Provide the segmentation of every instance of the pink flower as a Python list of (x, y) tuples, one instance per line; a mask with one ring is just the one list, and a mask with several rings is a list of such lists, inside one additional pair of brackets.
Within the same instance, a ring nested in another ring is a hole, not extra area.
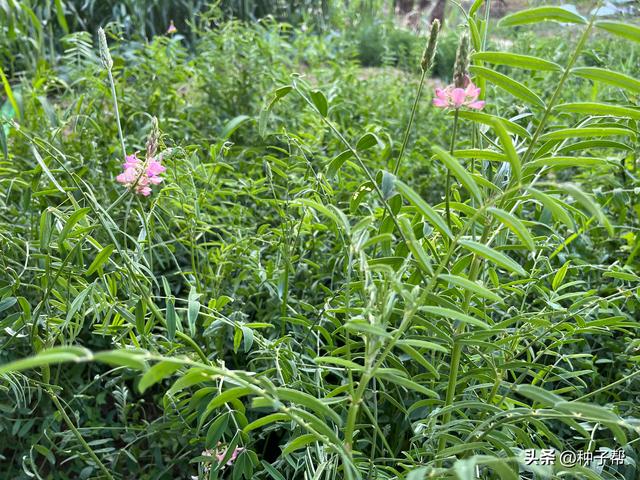
[(452, 84), (442, 89), (437, 88), (435, 91), (436, 96), (433, 100), (433, 105), (439, 108), (451, 108), (458, 109), (464, 106), (469, 108), (481, 110), (485, 105), (485, 101), (478, 100), (481, 89), (476, 87), (467, 76), (465, 79), (465, 88), (456, 87)]
[(172, 21), (171, 19), (170, 24), (167, 30), (167, 34), (171, 35), (177, 32), (178, 31), (174, 24), (173, 19)]
[(160, 162), (153, 157), (144, 162), (137, 158), (137, 153), (134, 154), (126, 156), (125, 162), (123, 166), (124, 171), (116, 177), (116, 181), (131, 189), (135, 189), (135, 192), (144, 196), (149, 196), (152, 191), (150, 185), (157, 185), (161, 183), (163, 179), (159, 175), (166, 171), (166, 167), (162, 166)]
[[(208, 449), (201, 453), (205, 456), (215, 456), (218, 463), (221, 463), (227, 455), (228, 447), (223, 446), (219, 441), (215, 451)], [(232, 465), (232, 464), (237, 458), (239, 454), (246, 449), (242, 447), (235, 447), (229, 459), (226, 464), (228, 466)]]

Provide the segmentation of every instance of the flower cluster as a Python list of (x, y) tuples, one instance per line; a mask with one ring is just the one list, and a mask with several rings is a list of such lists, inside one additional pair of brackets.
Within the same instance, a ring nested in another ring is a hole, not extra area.
[(159, 161), (152, 157), (144, 162), (137, 158), (137, 153), (126, 156), (126, 160), (123, 166), (124, 171), (116, 177), (117, 182), (121, 183), (130, 189), (134, 189), (136, 193), (146, 196), (151, 195), (151, 185), (157, 185), (161, 183), (163, 179), (159, 175), (167, 170)]
[(432, 100), (435, 107), (442, 108), (449, 108), (458, 109), (464, 106), (470, 108), (480, 110), (485, 106), (485, 101), (478, 100), (481, 89), (475, 86), (468, 76), (464, 77), (464, 88), (458, 88), (453, 84), (448, 86), (443, 89), (435, 89), (436, 97)]
[[(208, 457), (215, 458), (219, 465), (221, 464), (226, 456), (228, 451), (228, 447), (226, 447), (219, 442), (218, 443), (215, 449), (207, 449), (201, 452), (201, 457)], [(226, 466), (231, 466), (233, 462), (237, 459), (238, 455), (246, 449), (243, 447), (235, 447), (231, 454), (230, 459), (226, 462)], [(203, 462), (203, 467), (204, 473), (209, 473), (211, 469), (211, 462)], [(191, 476), (191, 480), (198, 480), (199, 477), (195, 476)], [(224, 468), (224, 465), (220, 467)]]

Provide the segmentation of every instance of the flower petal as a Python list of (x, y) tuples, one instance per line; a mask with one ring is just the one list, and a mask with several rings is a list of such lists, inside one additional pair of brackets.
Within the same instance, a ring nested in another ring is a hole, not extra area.
[(433, 100), (433, 104), (435, 107), (442, 108), (447, 108), (448, 106), (448, 102), (445, 100), (438, 98), (434, 98)]
[(480, 110), (481, 109), (485, 106), (485, 101), (475, 101), (470, 103), (469, 104), (468, 102), (467, 107), (474, 109)]
[(455, 108), (460, 108), (464, 103), (466, 99), (466, 94), (464, 89), (460, 88), (456, 88), (452, 90), (451, 95), (451, 100)]

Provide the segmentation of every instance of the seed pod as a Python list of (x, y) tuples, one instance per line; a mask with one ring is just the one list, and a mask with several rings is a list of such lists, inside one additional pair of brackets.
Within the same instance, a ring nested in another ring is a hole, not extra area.
[(421, 63), (421, 67), (423, 71), (428, 71), (433, 64), (436, 52), (437, 46), (437, 40), (440, 28), (440, 23), (438, 19), (435, 19), (431, 25), (429, 38), (422, 57)]
[(109, 50), (105, 33), (101, 26), (98, 30), (98, 37), (100, 58), (103, 65), (107, 70), (111, 70), (113, 66), (113, 61), (111, 56)]
[(458, 46), (455, 63), (453, 80), (456, 88), (464, 88), (468, 78), (469, 52), (469, 40), (468, 36), (465, 32), (461, 38)]

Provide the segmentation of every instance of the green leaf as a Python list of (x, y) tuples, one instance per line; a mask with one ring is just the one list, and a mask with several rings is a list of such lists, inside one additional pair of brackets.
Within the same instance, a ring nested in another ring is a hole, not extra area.
[(529, 170), (535, 170), (542, 167), (556, 167), (560, 168), (573, 167), (602, 167), (606, 166), (611, 167), (615, 166), (615, 163), (606, 159), (595, 157), (568, 157), (560, 156), (558, 157), (546, 157), (535, 160), (527, 164), (526, 169)]
[(545, 21), (555, 21), (565, 23), (586, 24), (587, 22), (583, 17), (567, 9), (561, 7), (547, 6), (523, 10), (507, 15), (498, 22), (499, 27), (507, 27), (544, 22)]
[(274, 413), (262, 417), (250, 423), (244, 427), (243, 432), (247, 433), (251, 431), (269, 424), (277, 422), (285, 421), (289, 420), (289, 415), (282, 413)]
[(8, 373), (12, 373), (34, 368), (55, 364), (69, 362), (78, 362), (92, 360), (92, 353), (88, 350), (82, 347), (66, 346), (64, 347), (55, 347), (42, 351), (37, 355), (0, 365), (0, 375)]
[(342, 425), (342, 420), (339, 415), (328, 406), (320, 400), (306, 393), (288, 388), (280, 387), (276, 391), (278, 397), (282, 400), (291, 402), (305, 407), (333, 420), (338, 425)]
[(55, 6), (57, 19), (60, 26), (65, 34), (69, 34), (69, 28), (64, 14), (64, 10), (63, 5), (61, 0), (55, 0)]
[(496, 119), (499, 119), (508, 132), (512, 133), (524, 138), (530, 138), (531, 134), (524, 128), (512, 121), (505, 118), (481, 112), (466, 110), (460, 110), (458, 114), (460, 118), (470, 119), (470, 120), (488, 125), (494, 127)]
[(144, 373), (138, 384), (138, 390), (142, 393), (153, 385), (171, 375), (181, 367), (181, 363), (178, 363), (170, 361), (163, 361), (154, 365)]
[(287, 455), (299, 449), (303, 448), (309, 444), (317, 441), (316, 435), (310, 434), (304, 434), (298, 436), (286, 444), (282, 450), (282, 456)]
[(466, 158), (477, 159), (500, 162), (507, 162), (508, 160), (505, 154), (496, 151), (484, 149), (467, 149), (463, 150), (454, 150), (453, 155), (456, 158)]
[(319, 90), (314, 90), (310, 92), (310, 95), (313, 103), (319, 112), (323, 117), (326, 117), (328, 113), (328, 103), (326, 98), (324, 94)]
[(418, 264), (423, 271), (424, 272), (431, 275), (433, 272), (430, 259), (419, 240), (415, 236), (413, 228), (409, 219), (404, 216), (399, 218), (399, 225), (407, 241), (407, 246)]
[(200, 294), (198, 294), (195, 286), (191, 286), (188, 298), (188, 303), (187, 318), (191, 337), (195, 337), (196, 333), (196, 324), (200, 309), (201, 306), (199, 300)]
[(284, 476), (277, 471), (272, 465), (268, 463), (264, 460), (260, 460), (262, 465), (273, 480), (286, 480)]
[(571, 262), (567, 260), (557, 272), (556, 272), (552, 281), (552, 288), (555, 292), (558, 288), (563, 282)]
[(504, 65), (521, 68), (529, 70), (552, 71), (558, 71), (563, 70), (561, 66), (555, 63), (537, 57), (496, 51), (485, 51), (473, 53), (471, 57), (472, 59), (493, 64)]
[(235, 387), (224, 391), (214, 397), (208, 404), (199, 418), (199, 425), (202, 426), (206, 421), (213, 411), (225, 404), (254, 393), (252, 389), (248, 387)]
[(535, 250), (535, 244), (533, 239), (527, 228), (524, 225), (519, 219), (507, 211), (494, 207), (489, 207), (487, 211), (499, 220), (513, 232), (524, 244), (531, 251)]
[(517, 392), (526, 397), (545, 406), (552, 407), (558, 402), (562, 402), (565, 400), (563, 398), (544, 389), (536, 386), (530, 385), (521, 385), (517, 387)]
[(58, 191), (65, 193), (64, 189), (60, 185), (55, 178), (51, 172), (41, 156), (35, 147), (32, 147), (32, 151), (36, 160), (41, 168), (45, 174), (51, 181)]
[(356, 146), (356, 150), (363, 151), (368, 149), (378, 144), (379, 140), (377, 136), (373, 133), (367, 132), (359, 139)]
[(220, 136), (221, 139), (224, 140), (228, 139), (237, 129), (247, 122), (251, 120), (251, 117), (244, 115), (239, 115), (227, 122), (224, 127)]
[(396, 341), (397, 345), (408, 345), (415, 348), (420, 349), (425, 349), (437, 351), (444, 353), (449, 353), (449, 350), (441, 345), (431, 342), (423, 340), (417, 339), (410, 339), (403, 339)]
[(502, 145), (504, 153), (509, 163), (510, 163), (514, 178), (518, 181), (520, 181), (522, 176), (522, 169), (520, 159), (517, 153), (512, 140), (507, 131), (504, 122), (500, 119), (496, 117), (493, 121), (492, 127), (496, 132)]
[(598, 422), (611, 423), (617, 424), (621, 420), (618, 415), (605, 408), (600, 406), (582, 402), (570, 402), (565, 401), (561, 402), (558, 402), (554, 405), (554, 409), (558, 411), (570, 413), (584, 419)]
[(136, 370), (143, 370), (147, 367), (146, 358), (146, 352), (136, 351), (131, 351), (122, 349), (120, 350), (114, 350), (95, 353), (93, 358), (97, 361), (114, 366), (124, 366)]
[(559, 140), (570, 138), (587, 138), (613, 136), (628, 136), (634, 139), (637, 137), (633, 130), (625, 128), (605, 127), (582, 127), (580, 128), (565, 128), (549, 132), (540, 136), (540, 141)]
[(7, 297), (9, 298), (2, 299), (0, 302), (0, 312), (2, 312), (12, 307), (17, 303), (17, 299), (14, 297)]
[(21, 117), (21, 113), (17, 102), (12, 89), (6, 76), (1, 66), (0, 67), (0, 81), (1, 79), (6, 94), (9, 102), (14, 110), (16, 116), (20, 121)]
[(327, 167), (327, 175), (329, 178), (333, 178), (347, 160), (353, 156), (353, 151), (349, 149), (342, 152), (334, 158), (331, 161)]
[(579, 203), (589, 211), (606, 229), (609, 235), (613, 236), (614, 231), (612, 226), (600, 207), (592, 198), (575, 185), (571, 184), (562, 184), (557, 187), (570, 195)]
[(103, 248), (98, 254), (90, 265), (85, 274), (86, 276), (90, 276), (103, 266), (108, 260), (115, 248), (115, 245), (109, 244)]
[(424, 306), (419, 309), (424, 312), (458, 321), (484, 329), (490, 329), (490, 326), (484, 322), (461, 312), (447, 308), (434, 306)]
[(634, 93), (640, 93), (640, 81), (633, 77), (620, 73), (611, 71), (603, 68), (589, 67), (579, 67), (572, 69), (572, 73), (578, 76), (589, 79), (593, 81), (597, 81), (621, 88)]
[(72, 302), (67, 313), (65, 323), (66, 324), (70, 323), (74, 315), (78, 312), (87, 296), (91, 291), (94, 285), (90, 285), (82, 291)]
[(221, 439), (228, 426), (230, 414), (229, 412), (225, 412), (217, 417), (211, 424), (207, 430), (206, 441), (206, 445), (217, 445), (219, 440)]
[(388, 368), (380, 368), (375, 372), (375, 377), (395, 384), (420, 393), (427, 397), (435, 398), (439, 398), (439, 395), (435, 392), (406, 377), (400, 370)]
[(556, 220), (560, 221), (569, 228), (573, 228), (574, 224), (571, 218), (566, 211), (560, 204), (560, 201), (532, 187), (526, 188), (533, 198), (537, 200), (544, 205), (544, 207), (550, 210)]
[(628, 22), (600, 21), (595, 22), (595, 26), (615, 35), (640, 43), (640, 26), (634, 25)]
[(528, 88), (519, 82), (503, 74), (487, 68), (478, 66), (470, 66), (469, 69), (470, 72), (483, 78), (524, 101), (530, 104), (534, 104), (542, 108), (545, 108), (545, 103), (540, 97)]
[(433, 146), (432, 149), (437, 157), (441, 160), (450, 171), (461, 183), (478, 203), (482, 203), (482, 196), (480, 190), (470, 174), (466, 170), (458, 161), (447, 152), (438, 146)]
[(500, 303), (503, 301), (501, 297), (487, 288), (477, 282), (471, 280), (457, 275), (441, 274), (437, 277), (449, 283), (460, 287), (481, 297)]
[(396, 187), (401, 194), (415, 207), (416, 207), (432, 226), (438, 230), (441, 234), (452, 239), (453, 235), (443, 218), (429, 205), (409, 186), (400, 180), (396, 179)]
[(176, 332), (177, 325), (175, 307), (175, 301), (174, 297), (169, 297), (166, 302), (166, 315), (167, 333), (169, 341), (174, 341)]
[[(475, 0), (469, 10), (469, 16), (473, 16), (481, 7), (484, 4), (485, 0)], [(408, 477), (407, 480), (411, 480)], [(416, 480), (418, 479), (414, 479), (412, 480)]]
[(563, 146), (557, 152), (563, 155), (570, 152), (581, 150), (588, 150), (594, 148), (605, 148), (619, 150), (633, 151), (633, 147), (617, 141), (603, 140), (585, 140)]
[(352, 361), (338, 357), (326, 356), (321, 357), (316, 357), (314, 360), (315, 363), (320, 364), (328, 364), (335, 365), (355, 370), (362, 370), (364, 367)]
[(561, 113), (576, 113), (585, 115), (618, 117), (623, 118), (629, 118), (637, 120), (640, 120), (640, 109), (608, 104), (592, 102), (578, 102), (574, 103), (567, 103), (558, 105), (554, 107), (554, 110)]
[(527, 273), (519, 264), (509, 257), (502, 253), (476, 241), (468, 240), (460, 240), (459, 244), (474, 253), (510, 271), (526, 277)]
[(91, 209), (87, 207), (76, 210), (70, 215), (58, 237), (58, 246), (61, 250), (65, 240), (76, 224), (84, 218)]

